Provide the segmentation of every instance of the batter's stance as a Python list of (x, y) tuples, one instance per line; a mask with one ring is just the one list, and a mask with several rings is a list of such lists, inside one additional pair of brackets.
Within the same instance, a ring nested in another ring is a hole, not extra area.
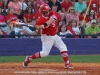
[(41, 58), (48, 56), (53, 45), (59, 49), (61, 53), (61, 57), (62, 56), (65, 63), (64, 69), (65, 68), (73, 68), (73, 67), (70, 63), (68, 58), (67, 49), (66, 45), (64, 43), (60, 37), (56, 34), (56, 29), (57, 31), (56, 26), (55, 24), (57, 19), (53, 11), (50, 11), (50, 7), (46, 4), (42, 4), (40, 7), (40, 11), (42, 14), (40, 17), (37, 21), (36, 27), (38, 31), (39, 34), (41, 34), (42, 46), (42, 51), (36, 53), (30, 56), (26, 56), (26, 58), (24, 62), (23, 61), (23, 66), (26, 67), (27, 67), (29, 63), (32, 59)]

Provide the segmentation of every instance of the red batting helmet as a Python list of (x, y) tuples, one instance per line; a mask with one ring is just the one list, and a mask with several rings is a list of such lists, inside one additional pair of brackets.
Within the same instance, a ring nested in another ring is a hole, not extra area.
[(40, 8), (40, 12), (43, 14), (49, 11), (50, 9), (49, 5), (45, 3), (41, 5)]

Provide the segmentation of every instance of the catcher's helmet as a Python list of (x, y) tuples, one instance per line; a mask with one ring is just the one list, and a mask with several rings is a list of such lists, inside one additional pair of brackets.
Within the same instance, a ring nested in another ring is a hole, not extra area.
[(45, 3), (41, 5), (40, 8), (40, 12), (43, 14), (49, 11), (50, 9), (49, 5)]

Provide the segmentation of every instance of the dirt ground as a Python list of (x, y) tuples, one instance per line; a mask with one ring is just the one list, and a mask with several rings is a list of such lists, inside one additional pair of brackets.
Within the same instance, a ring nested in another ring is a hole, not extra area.
[(23, 68), (22, 63), (0, 63), (0, 75), (100, 75), (100, 63), (72, 63), (74, 67), (74, 69), (64, 69), (64, 63), (35, 63), (31, 62), (27, 68)]

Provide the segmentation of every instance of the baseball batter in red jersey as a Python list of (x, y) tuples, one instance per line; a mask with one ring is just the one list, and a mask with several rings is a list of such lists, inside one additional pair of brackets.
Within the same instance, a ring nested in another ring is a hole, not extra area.
[(50, 12), (50, 8), (47, 4), (43, 4), (40, 6), (40, 10), (42, 14), (40, 17), (37, 21), (37, 23), (36, 27), (41, 35), (42, 45), (42, 51), (36, 53), (30, 56), (27, 56), (24, 62), (23, 61), (23, 66), (26, 67), (27, 67), (29, 63), (32, 59), (41, 58), (48, 56), (50, 52), (53, 45), (58, 48), (61, 53), (62, 58), (63, 57), (65, 64), (64, 68), (73, 68), (73, 67), (70, 63), (68, 57), (67, 51), (67, 47), (66, 46), (62, 40), (56, 33), (56, 27), (55, 23), (57, 19), (55, 15), (51, 10)]

